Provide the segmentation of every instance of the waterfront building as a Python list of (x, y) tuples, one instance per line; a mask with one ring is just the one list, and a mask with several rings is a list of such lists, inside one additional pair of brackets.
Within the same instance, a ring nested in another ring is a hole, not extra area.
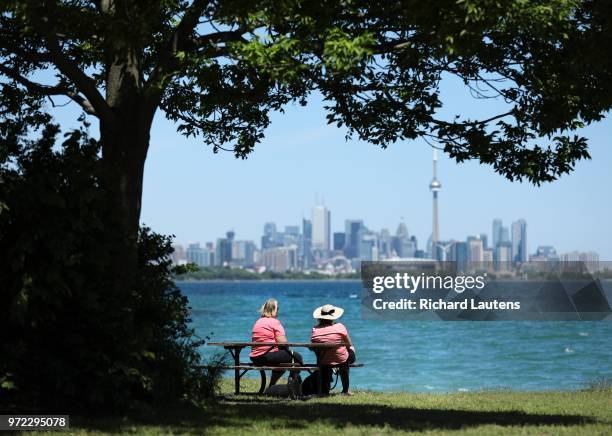
[(173, 247), (173, 251), (170, 257), (171, 260), (174, 265), (178, 265), (182, 264), (186, 262), (186, 253), (184, 247), (180, 244), (173, 244), (172, 249)]
[(255, 263), (254, 255), (256, 248), (254, 242), (250, 241), (234, 241), (232, 245), (232, 254), (231, 265), (237, 267), (241, 267), (245, 268), (253, 267)]
[(595, 272), (600, 270), (600, 262), (598, 253), (591, 251), (586, 252), (576, 251), (560, 254), (560, 260), (566, 271), (571, 270), (582, 270), (576, 266), (580, 265), (584, 265), (589, 272)]
[(200, 267), (208, 267), (214, 265), (214, 251), (207, 246), (202, 248), (199, 243), (193, 243), (188, 245), (186, 252), (186, 260), (191, 263), (193, 263)]
[(298, 266), (297, 262), (298, 260), (298, 248), (296, 244), (288, 247), (276, 247), (267, 249), (262, 251), (262, 255), (261, 262), (266, 269), (275, 272), (283, 272), (296, 270)]
[(495, 270), (499, 272), (510, 272), (512, 268), (512, 246), (510, 242), (502, 241), (497, 243), (496, 249), (494, 254), (494, 258)]

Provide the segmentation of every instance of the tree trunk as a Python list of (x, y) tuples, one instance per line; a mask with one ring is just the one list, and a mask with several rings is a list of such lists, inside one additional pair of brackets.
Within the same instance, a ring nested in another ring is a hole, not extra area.
[(118, 115), (113, 122), (101, 123), (101, 134), (104, 189), (108, 197), (106, 215), (104, 219), (112, 245), (110, 267), (110, 274), (116, 278), (121, 286), (129, 285), (129, 279), (136, 270), (137, 264), (137, 243), (141, 206), (144, 168), (149, 142), (149, 134), (152, 121), (145, 118), (142, 110), (137, 106), (127, 109), (117, 110)]

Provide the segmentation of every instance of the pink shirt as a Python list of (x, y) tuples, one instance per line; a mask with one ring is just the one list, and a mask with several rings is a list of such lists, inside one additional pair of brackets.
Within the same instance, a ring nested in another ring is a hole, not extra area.
[[(336, 323), (329, 326), (319, 327), (315, 326), (312, 330), (311, 339), (312, 343), (344, 343), (344, 339), (348, 334), (346, 327), (340, 323)], [(346, 362), (349, 356), (346, 346), (341, 346), (337, 348), (323, 351), (320, 362), (325, 365), (336, 365)]]
[[(276, 342), (276, 338), (280, 336), (285, 336), (285, 332), (283, 326), (276, 318), (268, 317), (260, 317), (255, 323), (252, 330), (252, 342)], [(278, 347), (262, 346), (253, 346), (249, 357), (256, 357), (264, 354), (268, 352), (273, 352), (278, 351)]]

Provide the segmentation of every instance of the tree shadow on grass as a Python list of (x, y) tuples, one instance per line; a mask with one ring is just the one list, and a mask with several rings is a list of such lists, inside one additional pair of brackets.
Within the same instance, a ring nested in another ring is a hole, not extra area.
[(278, 404), (263, 405), (243, 403), (220, 409), (218, 414), (211, 416), (210, 424), (222, 426), (245, 426), (253, 422), (270, 420), (272, 416), (284, 422), (292, 428), (305, 429), (314, 423), (321, 423), (330, 428), (340, 429), (349, 424), (356, 426), (375, 427), (387, 426), (395, 430), (456, 429), (490, 424), (503, 426), (552, 425), (572, 426), (598, 422), (590, 417), (575, 415), (563, 415), (535, 414), (518, 411), (479, 411), (401, 407), (371, 404), (311, 404), (305, 403), (295, 404), (290, 407), (283, 407)]
[(137, 417), (96, 420), (75, 420), (79, 427), (115, 433), (132, 426), (156, 426), (167, 427), (169, 433), (200, 432), (211, 426), (239, 429), (252, 426), (257, 423), (268, 422), (271, 427), (302, 429), (308, 429), (311, 425), (322, 424), (331, 430), (338, 430), (348, 425), (376, 428), (386, 426), (394, 430), (412, 431), (441, 429), (452, 430), (487, 425), (512, 426), (535, 426), (544, 425), (575, 426), (599, 422), (590, 417), (577, 415), (534, 414), (518, 411), (472, 411), (466, 410), (400, 407), (372, 404), (351, 404), (296, 402), (282, 404), (278, 402), (256, 402), (243, 400), (228, 404), (219, 403), (202, 409), (193, 408), (149, 413)]

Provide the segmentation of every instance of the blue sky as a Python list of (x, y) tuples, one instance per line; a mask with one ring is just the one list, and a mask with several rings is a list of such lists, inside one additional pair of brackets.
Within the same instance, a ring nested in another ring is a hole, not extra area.
[[(275, 221), (279, 227), (299, 224), (302, 217), (309, 217), (317, 194), (331, 210), (332, 231), (342, 231), (345, 219), (363, 219), (369, 228), (376, 230), (387, 227), (394, 233), (402, 216), (410, 233), (416, 235), (422, 248), (431, 231), (431, 195), (428, 188), (431, 177), (432, 149), (422, 140), (396, 143), (384, 150), (376, 146), (358, 141), (345, 141), (345, 131), (326, 124), (322, 102), (315, 95), (307, 107), (289, 106), (285, 114), (274, 114), (264, 140), (247, 160), (237, 160), (230, 153), (220, 152), (216, 155), (197, 138), (184, 139), (158, 111), (151, 136), (151, 145), (146, 165), (141, 221), (161, 233), (175, 235), (178, 243), (214, 241), (228, 230), (235, 230), (237, 238), (259, 241), (265, 221)], [(501, 217), (506, 225), (519, 218), (527, 219), (529, 251), (533, 252), (538, 245), (554, 245), (558, 251), (596, 250), (603, 260), (612, 260), (612, 205), (610, 191), (612, 184), (612, 148), (609, 143), (612, 124), (609, 119), (585, 129), (581, 134), (590, 139), (592, 160), (580, 162), (574, 172), (553, 183), (538, 187), (525, 183), (513, 183), (494, 173), (492, 169), (473, 162), (457, 164), (442, 154), (439, 164), (439, 178), (442, 184), (440, 196), (440, 231), (442, 239), (463, 239), (468, 235), (491, 231), (491, 220)], [(487, 115), (504, 108), (499, 101), (474, 101), (458, 82), (446, 78), (441, 86), (447, 103), (444, 115)], [(74, 119), (75, 107), (65, 109), (58, 118), (65, 125)]]

